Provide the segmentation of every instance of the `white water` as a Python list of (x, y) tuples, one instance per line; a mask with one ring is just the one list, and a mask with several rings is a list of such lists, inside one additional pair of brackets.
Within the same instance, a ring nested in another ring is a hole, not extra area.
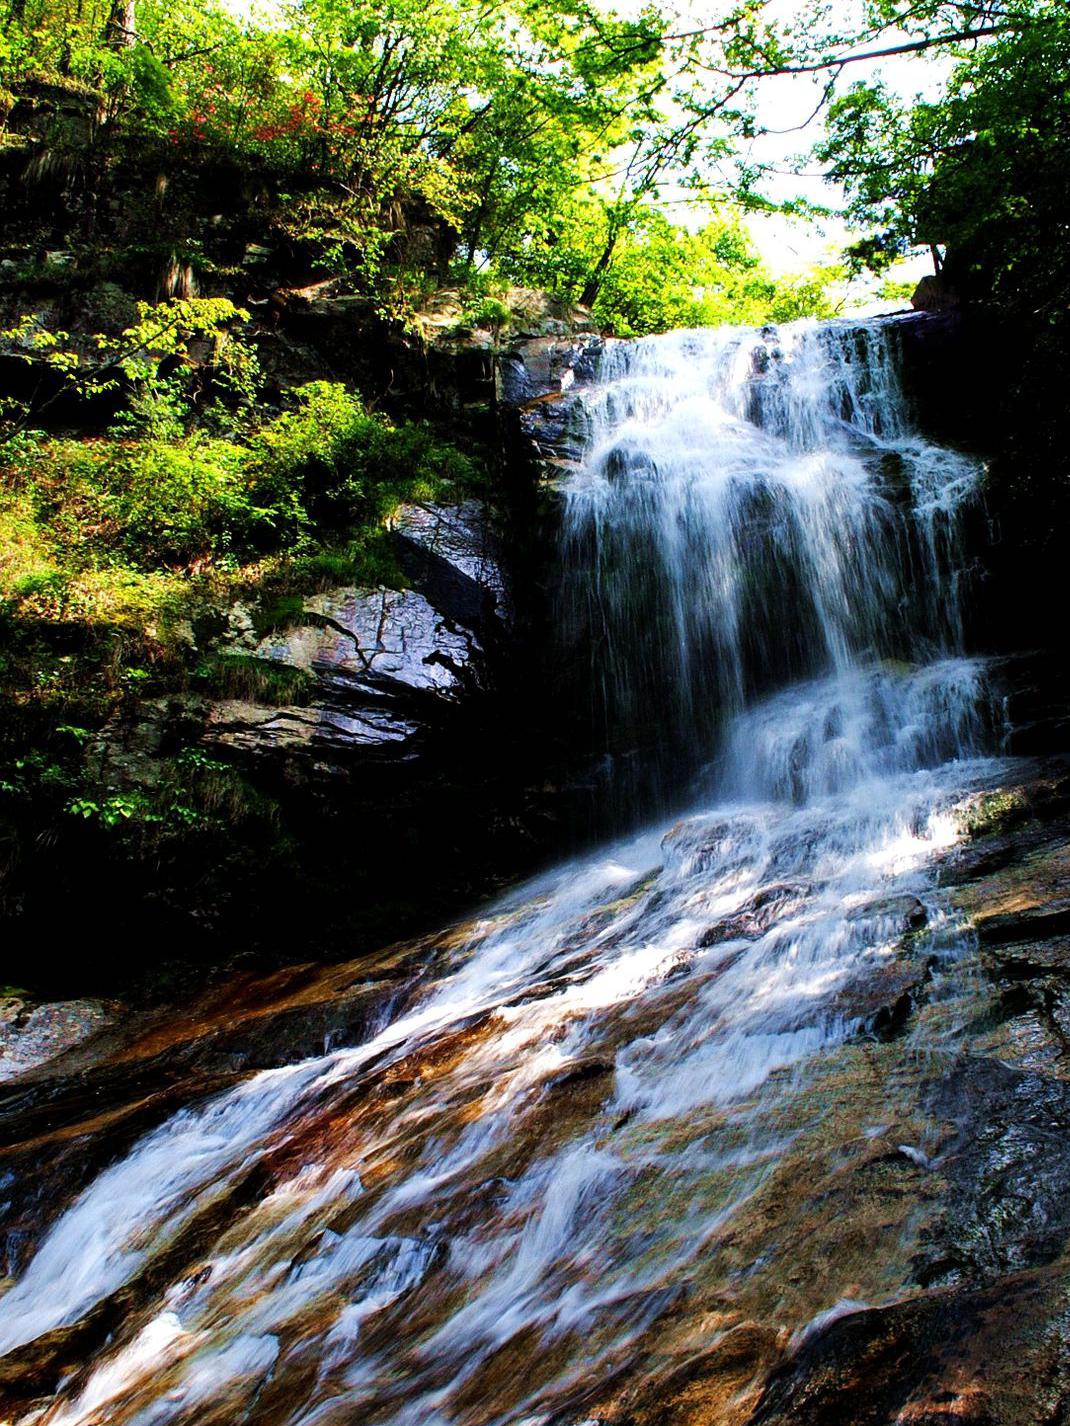
[[(880, 328), (795, 328), (774, 339), (743, 332), (680, 334), (618, 349), (590, 400), (591, 456), (567, 490), (568, 638), (592, 641), (593, 682), (612, 750), (635, 738), (663, 782), (699, 775), (696, 810), (531, 882), (485, 914), (415, 1006), (364, 1044), (253, 1077), (228, 1095), (177, 1114), (99, 1176), (50, 1228), (0, 1306), (0, 1351), (77, 1320), (139, 1274), (215, 1201), (219, 1220), (107, 1344), (29, 1419), (43, 1423), (200, 1423), (214, 1406), (223, 1422), (543, 1423), (580, 1387), (609, 1373), (700, 1275), (715, 1280), (722, 1236), (794, 1135), (782, 1111), (818, 1061), (867, 1028), (857, 990), (894, 961), (903, 925), (891, 897), (912, 893), (926, 905), (933, 956), (954, 957), (958, 932), (929, 883), (929, 862), (956, 837), (949, 805), (996, 772), (985, 754), (984, 669), (960, 653), (956, 519), (979, 474), (965, 458), (929, 445), (910, 430)], [(602, 1086), (580, 1113), (555, 1087), (580, 1065)], [(258, 1164), (271, 1185), (255, 1202), (225, 1200)], [(487, 1369), (498, 1351), (531, 1341), (503, 1384)]]
[[(587, 676), (618, 786), (652, 771), (655, 793), (710, 757), (727, 720), (769, 689), (820, 675), (844, 679), (859, 667), (890, 659), (928, 662), (961, 642), (957, 516), (979, 479), (976, 462), (926, 442), (909, 428), (886, 330), (873, 326), (801, 324), (767, 336), (734, 329), (684, 332), (615, 349), (606, 361), (606, 379), (590, 403), (590, 456), (582, 475), (568, 483), (562, 623), (578, 654), (590, 660)], [(943, 739), (945, 730), (930, 722), (929, 733)]]

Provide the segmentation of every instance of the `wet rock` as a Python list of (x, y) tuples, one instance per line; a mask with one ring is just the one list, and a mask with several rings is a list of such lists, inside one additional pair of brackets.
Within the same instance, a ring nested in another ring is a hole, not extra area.
[(448, 609), (452, 616), (478, 628), (494, 613), (502, 620), (510, 619), (511, 607), (501, 565), (500, 552), (484, 507), (474, 500), (451, 506), (417, 502), (401, 506), (391, 521), (402, 566), (417, 588), (423, 590), (437, 607)]
[[(1060, 841), (1060, 828), (1056, 827), (1046, 832), (1038, 830), (1031, 842), (1019, 847), (1017, 857), (1013, 846), (1003, 848), (1007, 863), (963, 884), (955, 891), (955, 901), (970, 916), (983, 943), (998, 945), (1062, 935), (1070, 926), (1070, 841)], [(983, 860), (974, 870), (986, 870)]]
[(712, 926), (703, 933), (698, 943), (703, 948), (738, 939), (752, 939), (762, 934), (773, 924), (803, 905), (810, 888), (803, 884), (783, 883), (763, 888), (746, 901), (737, 912)]
[(1070, 976), (1070, 937), (1058, 935), (1046, 940), (1026, 940), (1019, 942), (1001, 942), (993, 946), (985, 946), (982, 953), (986, 964), (992, 973), (1006, 979), (1014, 981), (1054, 976)]
[(612, 1075), (614, 1071), (614, 1062), (598, 1059), (590, 1059), (577, 1062), (549, 1080), (546, 1086), (549, 1091), (554, 1092), (570, 1088)]
[(496, 365), (496, 388), (498, 405), (507, 424), (506, 444), (542, 478), (552, 480), (574, 468), (586, 445), (586, 415), (580, 394), (595, 380), (605, 344), (601, 337), (589, 333), (566, 337), (542, 337), (523, 342), (498, 354)]
[(928, 912), (919, 897), (909, 894), (883, 898), (852, 909), (847, 916), (850, 921), (867, 920), (888, 920), (897, 932), (916, 931), (924, 927), (928, 921)]
[(313, 683), (302, 705), (269, 706), (239, 699), (218, 702), (209, 715), (205, 741), (255, 758), (300, 757), (312, 760), (322, 772), (341, 762), (368, 756), (410, 759), (451, 717), (458, 704), (487, 690), (491, 680), (487, 650), (505, 636), (509, 611), (505, 583), (484, 510), (474, 501), (461, 506), (409, 505), (398, 510), (393, 526), (401, 562), (414, 587), (399, 590), (340, 587), (307, 598), (286, 624), (253, 643), (251, 616), (231, 620), (233, 648), (262, 661), (307, 672)]
[(508, 407), (521, 407), (533, 402), (561, 396), (592, 383), (597, 377), (599, 361), (605, 350), (605, 341), (599, 335), (589, 332), (565, 336), (543, 336), (520, 342), (499, 354), (497, 365), (497, 387), (499, 402)]
[(0, 1080), (13, 1079), (88, 1040), (112, 1022), (119, 1011), (114, 1003), (91, 999), (56, 1002), (30, 1007), (17, 998), (0, 1001)]
[(984, 1310), (993, 1304), (984, 1297), (964, 1295), (858, 1311), (843, 1315), (804, 1342), (797, 1354), (774, 1373), (750, 1422), (755, 1426), (892, 1426), (933, 1426), (950, 1420), (965, 1426), (997, 1426), (991, 1394), (977, 1378), (971, 1349), (987, 1326), (988, 1351), (998, 1350), (1002, 1333), (987, 1325)]
[(910, 991), (904, 991), (889, 1005), (881, 1006), (873, 1016), (870, 1022), (870, 1030), (877, 1038), (890, 1039), (903, 1032), (910, 1020), (914, 1007), (914, 999)]
[(1049, 905), (1028, 907), (1021, 910), (1001, 914), (981, 915), (975, 921), (982, 942), (1004, 945), (1019, 941), (1032, 940), (1040, 936), (1057, 936), (1070, 929), (1070, 898)]
[(1001, 1275), (1051, 1262), (1063, 1249), (1070, 1231), (1070, 1082), (1010, 1068), (992, 1059), (971, 1057), (930, 1089), (928, 1108), (934, 1116), (952, 1126), (954, 1137), (941, 1153), (941, 1170), (951, 1188), (940, 1223), (926, 1235), (916, 1268), (920, 1279), (929, 1286), (935, 1281), (987, 1282)]
[(722, 1319), (711, 1334), (714, 1342), (691, 1353), (689, 1360), (661, 1372), (656, 1372), (639, 1387), (623, 1391), (600, 1418), (614, 1426), (702, 1426), (714, 1422), (737, 1426), (748, 1420), (760, 1396), (763, 1375), (778, 1361), (784, 1347), (780, 1335), (767, 1324), (750, 1321), (726, 1322)]
[[(893, 1426), (934, 1426), (952, 1420), (983, 1426), (1049, 1426), (1066, 1418), (1068, 1285), (1064, 1254), (1070, 1231), (1070, 1083), (1057, 1073), (999, 1063), (1001, 1043), (980, 1020), (1023, 958), (1020, 985), (1058, 983), (1066, 937), (978, 947), (969, 935), (940, 950), (945, 919), (934, 917), (935, 970), (927, 934), (894, 939), (919, 910), (907, 893), (850, 908), (875, 927), (879, 943), (857, 984), (798, 1008), (800, 1027), (820, 1014), (891, 1016), (890, 1033), (855, 1037), (764, 1083), (759, 1119), (748, 1102), (690, 1104), (675, 1122), (621, 1109), (610, 1097), (620, 1045), (672, 1031), (683, 997), (696, 995), (695, 980), (659, 981), (626, 1008), (596, 1013), (582, 1043), (551, 1013), (531, 1041), (509, 1044), (515, 1021), (499, 1007), (364, 1068), (304, 1104), (263, 1165), (212, 1220), (186, 1233), (159, 1273), (197, 1283), (220, 1231), (308, 1163), (359, 1169), (365, 1195), (389, 1191), (431, 1142), (440, 1154), (474, 1134), (497, 1096), (512, 1093), (508, 1132), (434, 1204), (434, 1231), (481, 1252), (486, 1223), (510, 1213), (499, 1270), (509, 1273), (512, 1235), (542, 1221), (518, 1190), (526, 1174), (587, 1137), (624, 1191), (599, 1224), (595, 1251), (554, 1259), (550, 1309), (590, 1290), (597, 1308), (555, 1336), (551, 1355), (539, 1331), (507, 1324), (475, 1372), (440, 1378), (455, 1416), (519, 1415), (521, 1398), (555, 1385), (536, 1406), (552, 1420), (631, 1426)], [(114, 1047), (108, 1065), (43, 1076), (1, 1123), (17, 1140), (0, 1158), (0, 1169), (15, 1168), (24, 1199), (5, 1224), (12, 1265), (21, 1271), (46, 1222), (84, 1183), (180, 1103), (201, 1103), (258, 1064), (280, 1063), (361, 1037), (412, 1007), (421, 993), (410, 949), (375, 963), (237, 979), (204, 1000), (185, 1029), (159, 1020)], [(456, 1311), (457, 1255), (418, 1230), (427, 1220), (403, 1203), (389, 1223), (390, 1238), (427, 1257), (425, 1284), (362, 1322), (362, 1345), (373, 1354), (426, 1337)], [(85, 1335), (48, 1339), (10, 1363), (12, 1393), (37, 1391), (98, 1350), (117, 1313), (156, 1312), (159, 1288), (140, 1274), (131, 1296), (85, 1318)], [(1033, 845), (994, 877), (961, 884), (941, 899), (973, 896), (972, 914), (1041, 899), (1058, 877), (1058, 823), (1048, 824), (1046, 849)], [(360, 1215), (345, 1203), (286, 1245), (285, 1262), (311, 1265)], [(283, 1419), (319, 1361), (298, 1351), (264, 1388), (263, 1419)], [(778, 881), (746, 903), (754, 918), (790, 908), (807, 887)], [(531, 974), (530, 1004), (570, 984), (583, 958)], [(650, 1286), (612, 1276), (627, 1247), (650, 1266)], [(590, 1346), (619, 1333), (620, 1350), (594, 1374)], [(464, 933), (421, 951), (445, 969)], [(657, 1258), (680, 1247), (682, 1267), (661, 1278)], [(581, 1212), (604, 1212), (597, 1179)], [(909, 1038), (895, 1031), (909, 1003)]]

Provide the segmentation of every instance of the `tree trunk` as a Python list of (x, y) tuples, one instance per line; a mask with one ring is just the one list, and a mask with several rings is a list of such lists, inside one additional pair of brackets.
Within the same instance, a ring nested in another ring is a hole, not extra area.
[(137, 40), (136, 21), (136, 0), (112, 0), (110, 9), (104, 32), (104, 42), (110, 48), (118, 50), (132, 46)]
[(579, 299), (580, 306), (590, 307), (598, 296), (619, 237), (620, 227), (612, 229), (601, 254), (586, 282)]

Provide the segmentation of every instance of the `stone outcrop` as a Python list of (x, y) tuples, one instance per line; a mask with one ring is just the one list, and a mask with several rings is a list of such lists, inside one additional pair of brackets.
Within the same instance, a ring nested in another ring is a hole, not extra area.
[(258, 639), (247, 609), (230, 610), (231, 637), (222, 650), (308, 674), (301, 703), (270, 706), (253, 700), (227, 699), (211, 707), (204, 736), (206, 744), (257, 759), (302, 759), (319, 772), (350, 771), (365, 758), (414, 759), (450, 725), (463, 701), (486, 694), (493, 680), (489, 661), (506, 638), (509, 626), (509, 600), (485, 510), (474, 501), (458, 506), (413, 505), (402, 507), (393, 523), (399, 562), (413, 583), (403, 589), (339, 587), (307, 597), (287, 622)]
[[(637, 1346), (610, 1375), (580, 1382), (563, 1420), (592, 1420), (607, 1426), (833, 1426), (931, 1426), (952, 1420), (974, 1426), (1050, 1426), (1065, 1419), (1070, 1389), (1065, 1333), (1070, 1223), (1070, 1018), (1063, 1014), (1070, 974), (1066, 935), (1040, 923), (1063, 902), (1070, 835), (1067, 765), (1018, 768), (1017, 781), (981, 794), (956, 812), (967, 835), (941, 866), (942, 904), (978, 929), (976, 950), (941, 964), (938, 938), (919, 947), (911, 938), (926, 931), (918, 901), (901, 895), (863, 908), (887, 919), (900, 970), (862, 983), (842, 1007), (860, 1032), (817, 1064), (796, 1098), (786, 1077), (782, 1156), (749, 1181), (724, 1230), (704, 1241), (679, 1292), (650, 1302)], [(71, 1046), (0, 1092), (0, 1124), (4, 1126), (9, 1271), (22, 1273), (46, 1222), (176, 1108), (231, 1088), (256, 1069), (285, 1064), (368, 1034), (384, 1013), (403, 1014), (433, 966), (445, 966), (462, 935), (448, 934), (343, 965), (290, 967), (266, 977), (241, 973), (173, 1010), (115, 1016), (94, 1039)], [(530, 1120), (519, 1114), (515, 1140), (501, 1146), (502, 1178), (455, 1188), (473, 1215), (484, 1211), (479, 1195), (507, 1193), (528, 1134), (546, 1144), (600, 1113), (610, 1080), (613, 1056), (604, 1052), (550, 1073)], [(479, 1017), (444, 1045), (372, 1071), (373, 1089), (355, 1082), (339, 1113), (305, 1127), (304, 1154), (344, 1136), (377, 1112), (397, 1126), (420, 1083), (501, 1030)], [(5, 1359), (0, 1390), (20, 1407), (49, 1391), (103, 1342), (109, 1322), (87, 1318), (81, 1339), (58, 1332)], [(517, 1338), (497, 1372), (480, 1379), (492, 1405), (514, 1402), (519, 1367), (534, 1371), (545, 1347)], [(154, 1281), (146, 1275), (118, 1303), (125, 1313), (153, 1301)], [(203, 1243), (193, 1234), (177, 1247), (190, 1276), (202, 1266)], [(720, 1192), (735, 1159), (713, 1160), (706, 1193)], [(636, 1192), (631, 1211), (664, 1214), (663, 1199)], [(695, 1143), (709, 1160), (713, 1122)], [(605, 1136), (632, 1133), (623, 1118)]]
[(0, 1081), (16, 1078), (102, 1033), (114, 1020), (119, 1006), (95, 999), (89, 999), (33, 1005), (17, 992), (0, 999)]
[(957, 308), (959, 304), (958, 296), (938, 274), (927, 274), (920, 279), (911, 297), (911, 305), (915, 311), (922, 312), (944, 311)]
[(514, 343), (501, 350), (496, 363), (496, 397), (508, 453), (539, 480), (554, 480), (574, 468), (584, 445), (585, 418), (580, 394), (597, 378), (599, 363), (605, 350), (605, 339), (593, 332), (579, 332), (567, 335), (543, 335)]

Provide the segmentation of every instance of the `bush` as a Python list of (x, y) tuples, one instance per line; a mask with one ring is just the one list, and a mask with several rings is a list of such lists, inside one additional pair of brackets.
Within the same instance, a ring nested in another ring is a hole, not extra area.
[(49, 530), (72, 553), (91, 563), (122, 555), (137, 569), (185, 566), (251, 543), (255, 526), (268, 516), (248, 502), (245, 449), (225, 440), (195, 434), (172, 442), (152, 436), (139, 440), (55, 441), (39, 450), (27, 470), (40, 527)]
[(9, 505), (0, 570), (8, 570), (7, 589), (19, 594), (18, 579), (47, 582), (54, 567), (48, 546), (55, 543), (80, 565), (100, 568), (121, 559), (137, 570), (173, 569), (237, 563), (281, 551), (323, 560), (327, 576), (336, 565), (352, 573), (361, 563), (384, 564), (380, 535), (384, 523), (403, 500), (433, 498), (472, 487), (479, 475), (473, 461), (436, 437), (425, 423), (394, 424), (368, 411), (342, 385), (320, 382), (302, 389), (298, 408), (266, 424), (245, 443), (197, 430), (183, 437), (147, 431), (135, 438), (84, 441), (58, 440), (38, 447), (11, 474), (24, 488), (18, 518)]
[(279, 418), (256, 437), (253, 453), (258, 469), (251, 496), (260, 505), (272, 511), (278, 533), (293, 536), (313, 528), (334, 534), (379, 526), (403, 500), (436, 498), (452, 488), (468, 488), (477, 481), (477, 468), (471, 460), (454, 447), (437, 439), (428, 424), (407, 422), (395, 427), (381, 415), (365, 411), (359, 400), (336, 383), (316, 382), (301, 388), (299, 408)]
[(194, 436), (171, 446), (153, 440), (119, 452), (104, 465), (107, 482), (105, 505), (121, 529), (124, 549), (139, 565), (186, 564), (249, 546), (262, 523), (270, 523), (270, 515), (249, 502), (245, 469), (247, 451), (224, 440)]
[(228, 652), (207, 655), (194, 670), (194, 681), (200, 689), (216, 697), (254, 701), (275, 706), (290, 705), (305, 706), (311, 699), (315, 680), (308, 671), (268, 659)]
[(135, 434), (86, 439), (36, 437), (8, 453), (0, 472), (0, 612), (30, 628), (53, 628), (95, 652), (102, 689), (116, 692), (111, 648), (139, 649), (152, 661), (176, 667), (184, 663), (196, 621), (208, 605), (217, 607), (238, 593), (256, 609), (259, 632), (286, 622), (281, 609), (295, 603), (299, 613), (302, 592), (340, 585), (399, 586), (404, 581), (387, 521), (402, 500), (457, 494), (471, 487), (479, 473), (472, 461), (421, 423), (391, 424), (338, 384), (316, 383), (301, 391), (295, 410), (269, 420), (242, 440), (196, 428), (165, 437), (149, 424)]

